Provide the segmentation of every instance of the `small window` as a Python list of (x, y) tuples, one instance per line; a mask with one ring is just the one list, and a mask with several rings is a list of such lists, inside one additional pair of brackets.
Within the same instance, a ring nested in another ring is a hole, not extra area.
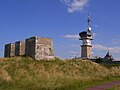
[(37, 49), (39, 49), (39, 46), (37, 46)]
[(50, 51), (53, 49), (49, 48)]
[(89, 59), (91, 56), (92, 55), (89, 55)]

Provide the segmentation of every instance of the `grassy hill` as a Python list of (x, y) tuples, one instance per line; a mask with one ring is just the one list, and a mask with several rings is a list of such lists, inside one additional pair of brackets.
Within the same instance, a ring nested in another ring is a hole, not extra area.
[(113, 87), (110, 89), (106, 89), (109, 90), (120, 90), (120, 85), (118, 85)]
[(0, 59), (0, 90), (84, 90), (86, 87), (91, 86), (108, 81), (120, 79), (119, 77), (120, 75), (120, 71), (119, 66), (115, 67), (108, 68), (104, 66), (100, 65), (90, 61), (84, 60), (67, 60), (61, 61), (63, 60), (42, 61), (37, 61), (32, 59), (28, 57), (15, 57), (8, 59), (6, 58)]

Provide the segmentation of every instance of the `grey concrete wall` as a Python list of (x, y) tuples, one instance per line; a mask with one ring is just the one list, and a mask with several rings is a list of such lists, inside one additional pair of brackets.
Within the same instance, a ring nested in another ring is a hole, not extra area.
[(50, 59), (54, 58), (53, 44), (52, 39), (48, 38), (34, 37), (30, 37), (32, 38), (26, 39), (26, 55), (27, 55), (37, 60), (46, 59)]
[(84, 58), (92, 58), (92, 46), (86, 45), (82, 45), (81, 48), (81, 57)]
[(15, 55), (18, 56), (25, 55), (25, 42), (23, 41), (18, 41), (16, 42), (15, 43)]
[(15, 42), (15, 44), (6, 44), (5, 47), (5, 55), (3, 56), (7, 57), (16, 56), (24, 55), (32, 57), (34, 59), (38, 60), (45, 59), (49, 60), (54, 58), (54, 56), (53, 43), (52, 39), (48, 38), (36, 37), (33, 37), (26, 39), (25, 42), (19, 41)]
[(4, 57), (6, 57), (6, 58), (15, 56), (15, 44), (13, 43), (8, 43), (10, 44), (6, 44), (5, 47), (4, 53)]
[(28, 56), (33, 57), (31, 58), (35, 59), (35, 43), (36, 37), (33, 37), (26, 39), (25, 44), (25, 55)]

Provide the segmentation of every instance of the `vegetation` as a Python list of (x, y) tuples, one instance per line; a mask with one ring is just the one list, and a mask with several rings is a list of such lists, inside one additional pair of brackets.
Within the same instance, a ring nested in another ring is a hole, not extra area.
[(120, 66), (108, 68), (93, 62), (86, 60), (81, 60), (77, 59), (73, 60), (60, 60), (57, 58), (54, 60), (50, 61), (44, 60), (46, 61), (41, 60), (41, 61), (34, 60), (28, 57), (15, 57), (8, 59), (6, 58), (0, 59), (0, 90), (83, 90), (87, 87), (88, 87), (102, 83), (120, 79), (120, 70), (118, 67)]
[(120, 85), (118, 85), (113, 87), (110, 89), (106, 89), (109, 90), (120, 90)]
[(112, 68), (115, 67), (120, 68), (120, 64), (100, 64), (108, 68)]
[(100, 58), (101, 57), (97, 58), (95, 62), (98, 63), (102, 63), (102, 59)]

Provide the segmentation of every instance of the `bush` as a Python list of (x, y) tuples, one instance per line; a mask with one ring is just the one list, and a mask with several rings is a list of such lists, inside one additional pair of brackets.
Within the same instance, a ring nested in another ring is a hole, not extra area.
[(103, 62), (101, 58), (100, 57), (96, 59), (95, 62), (98, 63), (102, 63)]

